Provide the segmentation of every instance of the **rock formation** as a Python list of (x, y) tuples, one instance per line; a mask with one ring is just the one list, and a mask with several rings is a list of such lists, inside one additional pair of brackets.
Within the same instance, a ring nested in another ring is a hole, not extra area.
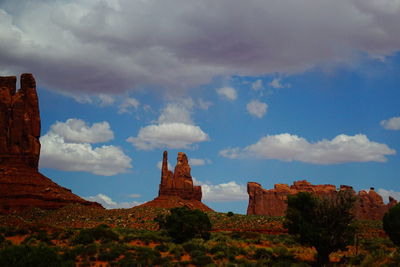
[[(286, 201), (288, 195), (292, 195), (301, 192), (309, 192), (321, 196), (332, 196), (338, 192), (336, 186), (327, 184), (328, 185), (313, 185), (305, 180), (293, 182), (294, 184), (290, 186), (286, 184), (276, 184), (273, 189), (265, 190), (260, 184), (253, 182), (249, 182), (247, 186), (249, 197), (249, 202), (247, 212), (248, 215), (255, 214), (259, 215), (280, 216), (284, 216), (287, 206)], [(397, 201), (390, 197), (390, 204), (385, 205), (381, 196), (375, 192), (373, 188), (372, 188), (367, 192), (363, 190), (357, 194), (357, 200), (355, 210), (355, 214), (358, 219), (381, 220), (383, 215), (389, 208), (397, 203)], [(355, 193), (351, 186), (341, 185), (339, 190), (351, 190)]]
[(21, 210), (30, 206), (48, 209), (53, 209), (61, 207), (71, 203), (78, 203), (91, 206), (102, 207), (98, 203), (86, 201), (75, 195), (69, 190), (58, 185), (38, 172), (38, 165), (40, 153), (40, 118), (38, 100), (35, 79), (31, 74), (21, 74), (21, 89), (16, 90), (16, 76), (4, 77), (0, 77), (0, 212), (4, 213)]
[(174, 172), (170, 171), (168, 168), (168, 158), (167, 151), (164, 151), (161, 172), (161, 182), (159, 186), (159, 192), (158, 197), (151, 201), (143, 204), (142, 206), (147, 206), (167, 208), (182, 206), (186, 206), (193, 209), (199, 209), (203, 211), (213, 211), (211, 209), (201, 202), (202, 195), (201, 186), (194, 186), (190, 171), (191, 169), (186, 154), (179, 152), (178, 154), (177, 163)]

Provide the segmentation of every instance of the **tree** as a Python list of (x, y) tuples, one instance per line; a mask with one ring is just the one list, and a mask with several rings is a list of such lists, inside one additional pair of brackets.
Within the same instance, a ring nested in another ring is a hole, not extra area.
[(389, 209), (385, 214), (383, 218), (383, 227), (385, 231), (391, 240), (396, 246), (400, 246), (400, 203), (399, 203)]
[(186, 241), (196, 237), (205, 239), (209, 239), (210, 235), (209, 231), (211, 230), (211, 223), (207, 214), (199, 210), (192, 210), (185, 207), (180, 207), (176, 208), (172, 208), (170, 211), (170, 214), (164, 217), (159, 216), (155, 219), (158, 222), (161, 229), (165, 229), (169, 235), (174, 241), (178, 243), (182, 243)]
[(318, 197), (306, 192), (301, 192), (295, 195), (289, 196), (287, 202), (288, 206), (285, 219), (284, 225), (288, 230), (289, 234), (295, 235), (296, 238), (301, 244), (314, 246), (317, 251), (317, 260), (318, 266), (322, 266), (329, 262), (329, 255), (333, 252), (346, 247), (354, 239), (355, 229), (353, 225), (354, 219), (353, 209), (355, 201), (355, 197), (350, 191), (344, 190), (332, 196)]

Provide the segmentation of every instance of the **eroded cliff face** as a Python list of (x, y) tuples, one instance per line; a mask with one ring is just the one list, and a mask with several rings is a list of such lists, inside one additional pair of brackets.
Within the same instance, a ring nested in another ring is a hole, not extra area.
[(38, 166), (40, 154), (40, 118), (38, 98), (36, 90), (36, 83), (34, 77), (30, 74), (21, 74), (21, 89), (16, 90), (16, 76), (0, 77), (0, 213), (6, 213), (21, 210), (28, 207), (37, 207), (47, 209), (55, 209), (72, 203), (76, 203), (96, 207), (102, 207), (97, 203), (87, 201), (73, 194), (70, 190), (60, 186), (38, 172)]
[[(255, 214), (259, 215), (280, 216), (284, 216), (287, 208), (286, 200), (288, 195), (292, 195), (301, 192), (309, 192), (321, 196), (332, 196), (338, 192), (336, 186), (327, 184), (328, 185), (313, 185), (305, 180), (293, 182), (295, 183), (290, 186), (286, 184), (276, 184), (273, 189), (265, 190), (259, 183), (251, 182), (248, 183), (247, 188), (249, 196), (249, 202), (247, 212), (248, 215)], [(363, 190), (357, 194), (357, 200), (355, 210), (355, 214), (358, 219), (381, 220), (384, 214), (389, 208), (397, 203), (397, 201), (390, 197), (390, 204), (385, 205), (381, 196), (375, 192), (373, 188), (372, 188), (367, 192)], [(342, 185), (338, 190), (350, 190), (355, 194), (353, 187)]]
[(38, 100), (36, 92), (36, 84), (32, 74), (21, 74), (21, 89), (16, 91), (16, 76), (4, 77), (0, 77), (0, 164), (6, 164), (14, 162), (21, 162), (37, 170), (38, 166), (40, 151), (40, 144), (39, 140), (40, 134), (40, 120)]
[(159, 186), (159, 192), (158, 197), (153, 200), (141, 205), (146, 206), (169, 208), (183, 206), (193, 209), (199, 209), (205, 211), (213, 211), (201, 202), (202, 196), (201, 186), (197, 186), (193, 185), (193, 180), (190, 172), (191, 170), (186, 154), (179, 152), (178, 154), (176, 167), (173, 172), (168, 169), (168, 155), (167, 151), (164, 151), (161, 173), (161, 182)]
[(178, 153), (177, 162), (174, 172), (168, 170), (168, 158), (167, 151), (164, 151), (163, 156), (163, 160), (161, 176), (161, 181), (159, 189), (159, 196), (178, 196), (183, 199), (192, 200), (196, 200), (201, 201), (202, 195), (201, 186), (194, 186), (190, 171), (191, 169), (187, 157), (184, 153), (180, 152)]

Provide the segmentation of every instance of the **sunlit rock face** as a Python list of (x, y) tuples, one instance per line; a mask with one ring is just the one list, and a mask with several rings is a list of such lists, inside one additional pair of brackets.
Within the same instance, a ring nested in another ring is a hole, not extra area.
[(173, 172), (168, 169), (168, 155), (167, 151), (164, 151), (161, 172), (161, 182), (159, 186), (159, 192), (158, 197), (151, 201), (142, 205), (147, 206), (169, 208), (183, 206), (193, 209), (199, 209), (205, 211), (213, 211), (211, 209), (201, 202), (202, 195), (201, 186), (197, 186), (193, 185), (193, 180), (190, 172), (191, 170), (186, 154), (181, 152), (178, 153), (177, 162), (176, 166)]
[(41, 125), (40, 120), (39, 105), (35, 80), (32, 74), (22, 74), (20, 79), (21, 87), (17, 92), (16, 87), (16, 76), (0, 77), (0, 213), (6, 213), (21, 210), (28, 207), (35, 207), (47, 209), (56, 209), (72, 203), (78, 203), (95, 207), (102, 207), (98, 203), (86, 201), (72, 193), (69, 189), (63, 188), (38, 172), (38, 166), (40, 154), (40, 129)]
[[(259, 215), (280, 216), (284, 216), (287, 208), (286, 200), (288, 195), (293, 195), (299, 192), (309, 192), (321, 196), (332, 196), (341, 190), (349, 190), (355, 194), (356, 194), (351, 186), (341, 185), (339, 190), (337, 190), (336, 186), (328, 184), (324, 185), (313, 185), (305, 180), (293, 182), (295, 183), (290, 186), (286, 184), (275, 184), (273, 189), (265, 190), (259, 183), (253, 182), (249, 182), (247, 188), (249, 196), (249, 200), (247, 212), (248, 215), (254, 214)], [(358, 219), (379, 220), (383, 219), (383, 215), (389, 208), (397, 203), (396, 199), (390, 198), (389, 204), (384, 204), (382, 197), (372, 188), (367, 192), (363, 190), (357, 194), (357, 200), (355, 206), (355, 214)]]

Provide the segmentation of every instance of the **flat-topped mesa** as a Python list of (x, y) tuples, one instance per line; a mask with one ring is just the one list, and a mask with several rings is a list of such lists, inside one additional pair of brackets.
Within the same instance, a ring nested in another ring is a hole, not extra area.
[[(293, 182), (295, 183), (290, 186), (286, 184), (275, 184), (274, 189), (265, 190), (259, 183), (251, 182), (248, 183), (247, 188), (249, 196), (249, 200), (247, 212), (248, 215), (254, 214), (259, 215), (280, 216), (284, 216), (287, 208), (286, 200), (288, 195), (293, 195), (299, 192), (309, 192), (321, 196), (334, 196), (338, 191), (334, 185), (327, 184), (325, 185), (313, 185), (305, 180)], [(389, 204), (385, 205), (381, 196), (374, 191), (374, 187), (367, 192), (363, 190), (358, 193), (355, 208), (355, 214), (358, 219), (380, 220), (388, 209), (398, 203), (397, 201), (391, 197), (389, 199)], [(344, 190), (349, 190), (356, 194), (351, 186), (341, 185), (339, 191)]]
[(180, 152), (178, 154), (177, 163), (174, 172), (170, 171), (168, 168), (168, 156), (167, 151), (164, 151), (163, 156), (163, 160), (161, 174), (161, 181), (159, 189), (159, 197), (166, 196), (178, 196), (182, 199), (191, 200), (191, 199), (201, 201), (202, 195), (201, 186), (194, 186), (190, 171), (191, 169), (187, 157), (184, 153)]
[(0, 77), (0, 164), (24, 164), (36, 170), (38, 169), (38, 165), (40, 153), (40, 142), (39, 140), (41, 127), (38, 100), (36, 89), (36, 85), (34, 77), (30, 74), (21, 74), (21, 89), (16, 91), (16, 76)]
[(35, 207), (45, 209), (56, 209), (74, 203), (94, 207), (103, 208), (100, 204), (87, 201), (74, 194), (68, 189), (60, 186), (38, 172), (38, 165), (40, 153), (40, 118), (38, 98), (36, 90), (36, 83), (32, 74), (22, 74), (20, 79), (21, 89), (16, 90), (16, 76), (0, 77), (0, 213), (8, 213), (22, 210), (28, 207)]

